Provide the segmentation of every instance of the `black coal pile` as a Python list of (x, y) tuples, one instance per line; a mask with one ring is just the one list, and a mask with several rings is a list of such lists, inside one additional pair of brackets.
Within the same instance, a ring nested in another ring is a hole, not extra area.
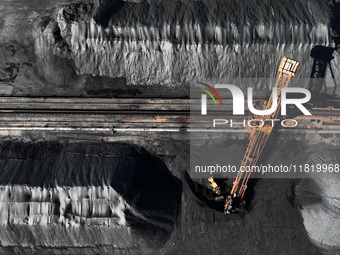
[[(14, 1), (8, 0), (0, 4), (2, 11), (0, 24), (7, 24), (6, 29), (0, 31), (0, 56), (7, 60), (0, 64), (1, 72), (0, 80), (4, 82), (0, 93), (7, 95), (115, 96), (125, 97), (132, 96), (174, 96), (181, 97), (189, 95), (189, 83), (196, 79), (242, 77), (272, 77), (277, 75), (277, 67), (281, 58), (285, 56), (299, 60), (301, 64), (297, 76), (306, 78), (311, 76), (313, 60), (310, 55), (315, 46), (334, 47), (333, 39), (338, 37), (337, 3), (325, 0), (293, 1), (257, 1), (209, 0), (193, 1), (189, 0), (171, 1), (95, 1), (80, 2), (67, 1), (63, 4), (47, 1), (37, 7), (34, 2)], [(334, 52), (333, 68), (339, 66), (339, 55)], [(25, 11), (18, 7), (22, 5), (26, 6)]]
[(29, 246), (33, 244), (40, 246), (57, 247), (62, 246), (81, 247), (86, 244), (89, 248), (103, 245), (113, 247), (115, 251), (126, 250), (133, 252), (153, 253), (157, 250), (161, 249), (171, 236), (174, 230), (180, 206), (181, 192), (181, 181), (172, 175), (164, 164), (158, 159), (152, 157), (143, 149), (127, 144), (66, 144), (42, 142), (38, 143), (5, 142), (1, 144), (0, 169), (0, 201), (2, 230), (0, 235), (1, 243), (6, 246)]

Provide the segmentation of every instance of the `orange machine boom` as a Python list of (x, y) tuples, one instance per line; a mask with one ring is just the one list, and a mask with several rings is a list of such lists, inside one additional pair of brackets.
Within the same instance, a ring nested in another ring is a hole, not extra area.
[[(271, 133), (273, 128), (271, 124), (264, 124), (262, 127), (248, 127), (247, 130), (250, 134), (249, 143), (236, 178), (229, 196), (226, 198), (224, 210), (226, 214), (227, 214), (233, 211), (235, 201), (238, 201), (242, 204), (244, 204), (243, 197), (247, 188), (247, 184), (251, 174), (252, 166), (255, 166)], [(274, 87), (277, 88), (278, 94), (277, 96), (278, 102), (276, 110), (271, 115), (253, 116), (250, 118), (264, 121), (266, 123), (265, 119), (276, 119), (279, 111), (280, 111), (281, 99), (281, 88), (287, 88), (291, 77), (295, 75), (299, 62), (285, 57), (284, 56), (279, 67), (279, 75)], [(264, 110), (270, 109), (273, 101), (273, 93), (267, 102), (259, 107)], [(247, 173), (243, 169), (250, 169)]]

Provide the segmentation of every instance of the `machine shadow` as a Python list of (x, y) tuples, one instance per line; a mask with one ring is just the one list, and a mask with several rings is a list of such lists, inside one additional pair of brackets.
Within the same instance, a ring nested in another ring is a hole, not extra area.
[[(314, 59), (310, 78), (312, 78), (308, 88), (312, 94), (312, 95), (316, 96), (320, 96), (320, 94), (334, 96), (337, 88), (337, 85), (331, 61), (334, 59), (333, 53), (337, 48), (328, 47), (320, 45), (316, 45), (312, 50), (310, 56)], [(329, 70), (334, 86), (333, 91), (329, 91), (325, 81), (327, 70)]]

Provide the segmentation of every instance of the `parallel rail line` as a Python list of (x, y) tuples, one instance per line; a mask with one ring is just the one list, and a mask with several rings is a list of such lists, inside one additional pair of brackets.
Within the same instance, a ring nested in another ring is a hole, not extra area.
[[(199, 100), (192, 105), (188, 99), (156, 99), (134, 98), (128, 99), (86, 98), (42, 98), (8, 97), (0, 97), (0, 130), (26, 129), (35, 129), (44, 128), (47, 130), (60, 129), (69, 129), (73, 130), (77, 129), (108, 129), (112, 128), (116, 131), (120, 130), (124, 131), (131, 130), (164, 130), (193, 131), (190, 126), (190, 121), (196, 121), (195, 115), (190, 115), (190, 113), (195, 112), (196, 116), (200, 115), (200, 104)], [(213, 102), (209, 102), (209, 118), (240, 119), (247, 119), (247, 116), (232, 116), (232, 102), (226, 100), (226, 105), (223, 109), (213, 105)], [(329, 117), (340, 116), (340, 109), (320, 108), (311, 108), (312, 114), (319, 117)], [(198, 120), (198, 125), (194, 127), (198, 130), (206, 130), (211, 127), (211, 123), (200, 123)], [(229, 129), (229, 132), (244, 132), (240, 127), (237, 129)], [(223, 132), (226, 130), (221, 130), (217, 132)]]

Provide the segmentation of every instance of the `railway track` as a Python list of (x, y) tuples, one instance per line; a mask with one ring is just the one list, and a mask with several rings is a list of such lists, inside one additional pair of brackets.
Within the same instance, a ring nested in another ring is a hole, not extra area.
[(7, 97), (5, 98), (0, 98), (0, 128), (6, 128), (37, 129), (41, 128), (50, 129), (56, 128), (87, 129), (107, 129), (112, 127), (125, 129), (132, 128), (145, 128), (149, 129), (162, 128), (169, 128), (173, 129), (188, 128), (189, 124), (189, 101), (185, 99), (118, 99), (96, 98), (37, 98)]
[[(131, 129), (165, 129), (188, 130), (190, 123), (190, 113), (195, 112), (199, 115), (201, 110), (200, 101), (194, 102), (187, 99), (164, 99), (142, 98), (126, 98), (122, 99), (110, 98), (41, 98), (19, 97), (0, 97), (0, 127), (17, 128), (100, 128)], [(223, 114), (232, 118), (232, 102), (226, 104)], [(221, 112), (211, 112), (210, 116), (220, 116)], [(207, 128), (208, 124), (202, 122), (199, 128)], [(213, 102), (210, 102), (213, 110)], [(195, 117), (191, 117), (191, 120), (195, 120)]]
[[(113, 127), (116, 130), (126, 130), (130, 129), (143, 130), (175, 130), (179, 131), (190, 130), (190, 121), (195, 123), (195, 129), (211, 129), (211, 123), (206, 121), (202, 123), (199, 118), (201, 107), (199, 100), (189, 102), (189, 99), (161, 99), (139, 98), (116, 99), (114, 98), (42, 98), (20, 97), (0, 97), (0, 127), (2, 130), (19, 128), (24, 129), (37, 129), (45, 128), (46, 130), (59, 129), (109, 129)], [(209, 118), (237, 119), (248, 118), (245, 116), (232, 116), (232, 100), (226, 100), (225, 108), (216, 108), (213, 104), (213, 102), (209, 102)], [(340, 119), (340, 109), (316, 108), (310, 112), (316, 115), (325, 117), (337, 115)], [(242, 127), (237, 127), (235, 131), (244, 131)], [(196, 111), (197, 115), (191, 115), (189, 114)]]

